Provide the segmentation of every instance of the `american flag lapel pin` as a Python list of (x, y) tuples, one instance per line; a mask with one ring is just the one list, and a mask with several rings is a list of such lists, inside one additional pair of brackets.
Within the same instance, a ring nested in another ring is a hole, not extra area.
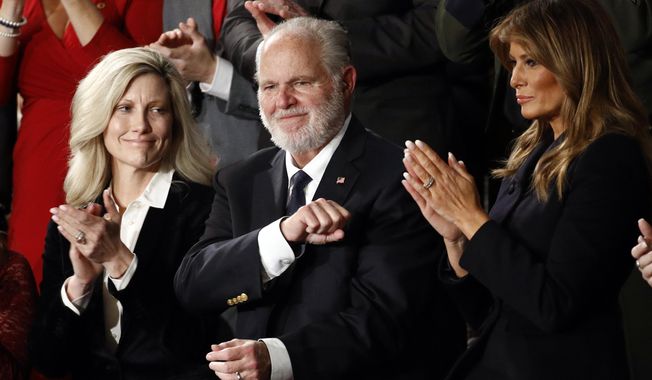
[(337, 177), (336, 182), (336, 184), (340, 184), (340, 185), (345, 183), (345, 177)]

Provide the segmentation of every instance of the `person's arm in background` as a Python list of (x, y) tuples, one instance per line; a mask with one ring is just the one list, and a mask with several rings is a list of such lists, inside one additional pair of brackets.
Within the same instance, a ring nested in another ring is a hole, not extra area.
[[(358, 70), (360, 82), (403, 72), (410, 73), (429, 66), (443, 58), (437, 44), (433, 19), (437, 6), (437, 0), (418, 0), (400, 13), (376, 15), (354, 19), (338, 20), (348, 31), (351, 42), (353, 63)], [(273, 18), (255, 20), (247, 7), (251, 2), (244, 2), (227, 15), (224, 23), (223, 38), (226, 57), (245, 78), (252, 78), (255, 70), (255, 55), (257, 47), (262, 38), (258, 25), (265, 29), (269, 27), (271, 22), (277, 22), (279, 18)], [(292, 10), (290, 17), (301, 16), (304, 9), (287, 0), (283, 2)], [(325, 15), (317, 14), (311, 9), (305, 8), (306, 13), (315, 17), (325, 17)], [(265, 4), (269, 0), (252, 2)], [(279, 9), (276, 14), (283, 16)], [(273, 8), (264, 8), (271, 12)], [(377, 62), (384, 62), (380, 66)]]
[(597, 0), (611, 16), (624, 48), (626, 52), (631, 52), (636, 51), (643, 52), (643, 49), (652, 45), (652, 4), (649, 0), (623, 2), (615, 0)]
[(648, 116), (652, 122), (652, 2), (648, 0), (634, 1), (598, 0), (611, 17), (623, 45), (631, 73), (633, 86), (636, 92), (643, 102), (647, 110)]
[(163, 33), (157, 41), (148, 46), (156, 50), (170, 60), (185, 79), (190, 82), (197, 82), (202, 92), (220, 99), (219, 105), (222, 112), (244, 118), (254, 120), (258, 119), (258, 107), (256, 95), (251, 84), (236, 72), (229, 61), (215, 53), (208, 45), (205, 37), (199, 32), (197, 24), (193, 18), (189, 18), (186, 22), (181, 22), (177, 29)]
[[(22, 0), (3, 0), (0, 9), (0, 18), (6, 21), (20, 23), (23, 17), (24, 1)], [(14, 55), (18, 46), (18, 38), (5, 35), (0, 37), (0, 57), (8, 57)], [(0, 31), (9, 35), (14, 34), (19, 32), (19, 28), (10, 28), (0, 24)]]
[[(0, 30), (3, 34), (0, 38), (0, 106), (15, 102), (15, 72), (17, 63), (19, 40), (18, 36), (11, 37), (9, 36), (21, 33), (21, 28), (14, 29), (0, 25)], [(20, 22), (23, 16), (24, 3), (23, 0), (1, 0), (0, 11), (0, 18), (10, 22)], [(9, 124), (4, 125), (5, 121), (3, 119), (3, 124), (0, 128), (10, 128)]]
[(450, 60), (457, 63), (471, 63), (491, 55), (488, 43), (488, 36), (495, 19), (504, 15), (515, 6), (518, 0), (444, 0), (440, 2), (435, 18), (435, 28), (438, 42), (442, 52)]
[[(7, 219), (10, 208), (12, 189), (12, 163), (13, 147), (15, 143), (17, 131), (16, 107), (15, 69), (17, 62), (18, 37), (0, 36), (0, 231), (6, 232), (8, 228)], [(24, 4), (22, 0), (3, 0), (0, 9), (0, 18), (13, 22), (20, 22), (23, 14)], [(20, 30), (0, 26), (0, 32), (12, 34)]]

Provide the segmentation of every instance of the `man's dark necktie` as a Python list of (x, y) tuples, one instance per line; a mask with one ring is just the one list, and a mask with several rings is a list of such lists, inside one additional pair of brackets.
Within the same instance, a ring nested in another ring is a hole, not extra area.
[(287, 211), (286, 215), (291, 215), (295, 213), (301, 206), (305, 205), (306, 198), (305, 193), (305, 188), (312, 178), (303, 171), (301, 169), (291, 177), (290, 182), (290, 196), (289, 196), (286, 209)]

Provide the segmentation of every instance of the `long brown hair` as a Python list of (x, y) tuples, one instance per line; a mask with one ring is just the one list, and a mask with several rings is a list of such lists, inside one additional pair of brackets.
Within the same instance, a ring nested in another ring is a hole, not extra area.
[[(512, 10), (490, 33), (490, 47), (507, 69), (512, 70), (509, 54), (510, 42), (517, 42), (522, 45), (529, 55), (553, 74), (566, 95), (559, 116), (566, 126), (563, 141), (541, 157), (534, 171), (532, 185), (539, 199), (547, 200), (550, 195), (550, 187), (554, 180), (556, 192), (561, 200), (568, 168), (573, 159), (582, 153), (592, 141), (607, 133), (618, 133), (630, 136), (639, 141), (650, 168), (652, 161), (652, 144), (647, 130), (648, 122), (644, 107), (633, 91), (629, 79), (629, 73), (621, 43), (608, 15), (595, 0), (534, 0)], [(546, 120), (536, 120), (515, 142), (515, 146), (504, 167), (493, 171), (496, 177), (512, 176), (541, 140), (545, 129), (550, 127)]]

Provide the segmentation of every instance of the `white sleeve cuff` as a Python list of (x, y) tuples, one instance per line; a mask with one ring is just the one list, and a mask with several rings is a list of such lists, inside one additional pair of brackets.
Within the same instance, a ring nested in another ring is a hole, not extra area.
[(288, 352), (285, 346), (281, 340), (277, 338), (264, 338), (259, 340), (264, 342), (267, 347), (269, 353), (271, 365), (271, 373), (270, 380), (293, 380), (293, 375), (290, 357)]
[(216, 55), (216, 69), (214, 74), (212, 83), (208, 84), (200, 81), (199, 86), (201, 91), (208, 94), (219, 98), (225, 101), (229, 99), (234, 69), (230, 61)]
[(92, 288), (81, 296), (73, 300), (70, 300), (67, 293), (67, 287), (70, 277), (64, 281), (64, 282), (61, 288), (61, 297), (64, 304), (67, 307), (78, 315), (84, 312), (90, 301), (93, 289)]
[(133, 254), (131, 262), (121, 278), (117, 279), (107, 276), (113, 283), (117, 291), (121, 291), (127, 287), (136, 270), (138, 262), (137, 255)]
[(283, 218), (281, 218), (261, 229), (258, 235), (259, 254), (264, 271), (263, 276), (263, 282), (265, 283), (281, 275), (295, 260), (294, 252), (284, 237), (280, 228), (280, 224)]

